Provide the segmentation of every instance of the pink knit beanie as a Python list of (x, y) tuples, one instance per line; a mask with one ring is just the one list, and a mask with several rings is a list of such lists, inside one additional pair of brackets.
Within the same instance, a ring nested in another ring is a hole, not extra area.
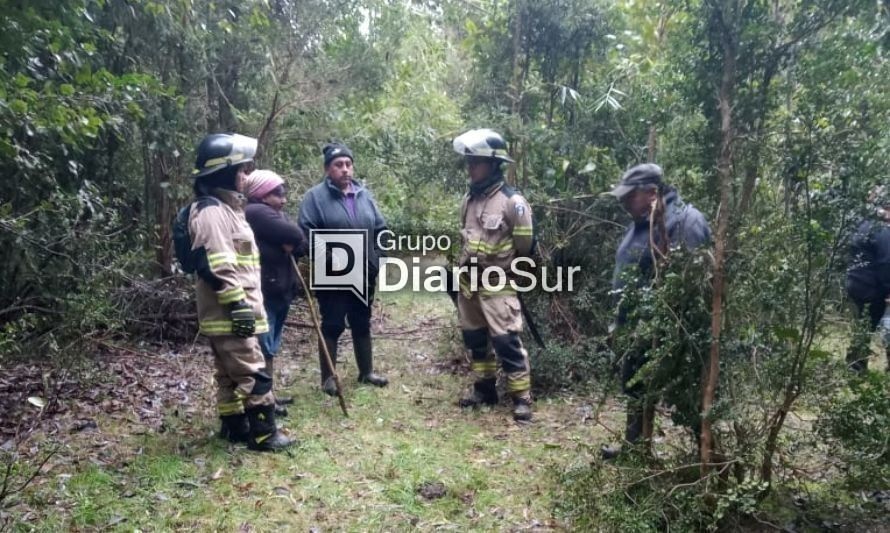
[(269, 170), (255, 170), (245, 178), (244, 188), (245, 194), (249, 199), (257, 200), (261, 200), (279, 186), (284, 184), (284, 180), (280, 176), (274, 172)]

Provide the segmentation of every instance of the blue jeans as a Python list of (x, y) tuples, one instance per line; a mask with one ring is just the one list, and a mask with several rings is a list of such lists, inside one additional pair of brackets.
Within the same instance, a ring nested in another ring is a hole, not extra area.
[(281, 302), (268, 302), (264, 304), (265, 309), (269, 326), (269, 331), (258, 335), (259, 343), (264, 357), (271, 358), (276, 356), (280, 347), (283, 328), (285, 322), (290, 308), (290, 301), (285, 301)]

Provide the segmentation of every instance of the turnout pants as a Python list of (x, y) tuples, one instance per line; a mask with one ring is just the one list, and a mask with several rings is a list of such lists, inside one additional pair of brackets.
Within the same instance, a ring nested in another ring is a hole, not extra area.
[(520, 303), (516, 294), (482, 295), (476, 292), (469, 299), (461, 292), (458, 297), (458, 309), (465, 347), (472, 353), (471, 367), (478, 381), (496, 378), (497, 363), (495, 356), (499, 359), (506, 377), (507, 391), (515, 398), (530, 400), (530, 368), (527, 353), (520, 338), (523, 325)]
[(218, 415), (223, 416), (243, 414), (245, 410), (262, 406), (274, 405), (274, 397), (272, 393), (272, 379), (265, 370), (265, 362), (256, 337), (242, 338), (232, 335), (208, 337), (214, 357), (215, 377), (218, 386), (217, 395)]

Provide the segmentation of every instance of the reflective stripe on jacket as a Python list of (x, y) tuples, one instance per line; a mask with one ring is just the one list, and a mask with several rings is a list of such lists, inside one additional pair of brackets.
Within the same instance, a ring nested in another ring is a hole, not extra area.
[[(530, 255), (533, 247), (533, 232), (532, 213), (527, 201), (501, 179), (482, 194), (474, 195), (466, 194), (461, 207), (462, 228), (461, 232), (462, 248), (458, 266), (472, 266), (474, 257), (478, 271), (491, 267), (500, 267), (511, 278), (511, 264), (516, 258)], [(472, 292), (472, 284), (462, 275), (461, 280), (461, 290), (466, 294)], [(476, 288), (483, 296), (495, 296), (493, 292), (482, 289), (481, 281), (477, 279)], [(508, 284), (500, 293), (515, 293)], [(491, 280), (496, 283), (494, 276)]]
[(231, 304), (244, 299), (251, 307), (257, 320), (255, 333), (263, 333), (268, 331), (261, 290), (259, 252), (251, 229), (244, 216), (244, 197), (236, 192), (218, 189), (212, 194), (222, 202), (216, 204), (195, 202), (190, 210), (189, 229), (192, 240), (192, 248), (198, 255), (198, 275), (196, 281), (196, 293), (200, 333), (208, 336), (231, 335), (233, 330), (228, 309)]

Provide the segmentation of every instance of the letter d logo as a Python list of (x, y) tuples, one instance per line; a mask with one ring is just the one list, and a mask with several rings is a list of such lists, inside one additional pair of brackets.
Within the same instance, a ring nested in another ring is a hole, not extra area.
[(315, 290), (350, 290), (364, 303), (368, 306), (368, 230), (344, 230), (312, 229), (310, 233), (310, 289)]

